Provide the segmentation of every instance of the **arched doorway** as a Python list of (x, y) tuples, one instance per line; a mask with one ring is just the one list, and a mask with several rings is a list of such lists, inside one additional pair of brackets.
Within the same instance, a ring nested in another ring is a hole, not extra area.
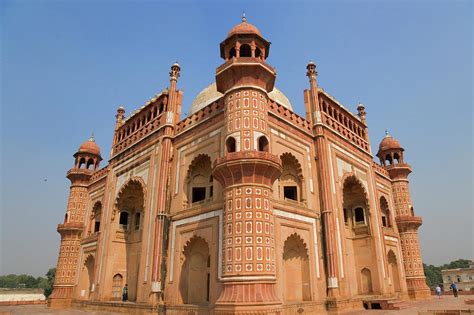
[(124, 285), (123, 282), (123, 276), (120, 274), (116, 274), (113, 276), (112, 291), (112, 299), (118, 301), (120, 301), (122, 298), (122, 290)]
[(179, 290), (184, 304), (193, 304), (200, 305), (209, 303), (210, 287), (210, 263), (209, 248), (207, 242), (202, 238), (195, 236), (187, 242), (183, 252), (184, 258), (181, 270), (180, 279)]
[(284, 300), (288, 302), (292, 302), (311, 301), (311, 294), (310, 277), (308, 253), (306, 245), (299, 235), (295, 234), (290, 235), (284, 243), (283, 262), (283, 272), (284, 286), (283, 290), (284, 294)]
[(371, 271), (367, 268), (363, 268), (361, 271), (360, 275), (360, 279), (359, 294), (370, 294), (373, 292), (372, 285), (372, 280)]
[(388, 254), (388, 258), (390, 277), (391, 275), (392, 284), (394, 292), (401, 292), (400, 281), (400, 277), (398, 265), (395, 253), (391, 250), (390, 250)]
[(94, 256), (90, 255), (86, 258), (85, 265), (87, 272), (87, 292), (86, 297), (88, 297), (93, 290), (94, 282), (94, 269), (95, 261)]

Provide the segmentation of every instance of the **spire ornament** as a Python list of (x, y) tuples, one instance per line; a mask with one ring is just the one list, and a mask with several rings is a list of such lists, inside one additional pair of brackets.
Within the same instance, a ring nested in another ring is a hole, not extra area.
[(316, 63), (315, 65), (314, 61), (310, 60), (307, 65), (306, 70), (307, 68), (307, 72), (306, 76), (311, 80), (315, 80), (317, 75), (316, 67)]
[(244, 11), (242, 15), (242, 23), (246, 23), (247, 21), (245, 11)]
[(170, 80), (172, 80), (177, 81), (177, 80), (180, 76), (180, 66), (177, 61), (171, 66), (171, 70), (169, 74), (170, 76)]
[(359, 119), (360, 118), (362, 122), (362, 123), (366, 124), (366, 113), (364, 104), (360, 103), (359, 104), (357, 108), (358, 112)]

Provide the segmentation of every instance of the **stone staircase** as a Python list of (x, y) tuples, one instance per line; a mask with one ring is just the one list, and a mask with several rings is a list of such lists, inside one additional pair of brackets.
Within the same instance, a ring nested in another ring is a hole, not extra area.
[(405, 309), (409, 307), (408, 303), (402, 300), (394, 298), (372, 297), (371, 298), (367, 298), (363, 299), (363, 304), (365, 309), (371, 309), (392, 310), (398, 310)]

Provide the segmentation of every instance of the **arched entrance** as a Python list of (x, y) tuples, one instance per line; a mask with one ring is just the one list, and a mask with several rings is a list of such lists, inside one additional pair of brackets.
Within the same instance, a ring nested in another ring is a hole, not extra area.
[(391, 275), (392, 284), (394, 292), (401, 292), (400, 282), (400, 278), (398, 265), (395, 253), (391, 250), (390, 250), (388, 254), (388, 258), (390, 277)]
[(184, 304), (195, 304), (200, 305), (209, 303), (210, 285), (210, 264), (209, 247), (206, 241), (199, 237), (195, 236), (187, 242), (183, 252), (184, 256), (184, 259), (181, 270), (180, 279), (179, 290)]
[(87, 287), (87, 292), (86, 297), (88, 297), (93, 290), (94, 282), (94, 269), (95, 261), (94, 256), (90, 255), (91, 256), (88, 256), (85, 262), (85, 265), (87, 272), (88, 277), (87, 278), (88, 282)]
[(142, 229), (142, 225), (144, 214), (144, 197), (145, 195), (144, 186), (140, 179), (133, 178), (126, 183), (121, 189), (118, 195), (115, 211), (119, 214), (115, 215), (114, 222), (116, 229), (116, 236), (117, 244), (115, 248), (119, 253), (124, 253), (119, 255), (117, 267), (122, 270), (126, 270), (123, 281), (123, 287), (126, 283), (128, 287), (128, 301), (136, 301), (137, 297), (137, 290), (139, 275), (141, 255)]
[(284, 244), (283, 260), (284, 300), (288, 302), (292, 302), (311, 301), (311, 294), (310, 277), (308, 253), (306, 245), (299, 235), (293, 234), (288, 237)]

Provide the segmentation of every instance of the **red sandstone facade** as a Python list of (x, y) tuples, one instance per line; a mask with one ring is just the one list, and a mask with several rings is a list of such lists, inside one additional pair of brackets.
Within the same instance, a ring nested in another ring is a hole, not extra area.
[[(293, 113), (290, 101), (275, 87), (276, 71), (267, 62), (270, 44), (256, 27), (246, 22), (245, 17), (219, 46), (224, 63), (216, 69), (216, 82), (202, 91), (192, 103), (188, 117), (180, 121), (183, 93), (175, 87), (181, 72), (178, 63), (171, 67), (169, 86), (126, 119), (123, 106), (117, 110), (112, 150), (108, 165), (99, 170), (100, 150), (93, 138), (81, 145), (75, 156), (75, 163), (67, 176), (72, 184), (64, 223), (58, 225), (61, 241), (54, 289), (49, 302), (52, 307), (66, 307), (72, 304), (103, 309), (120, 307), (137, 313), (196, 314), (282, 314), (337, 312), (349, 308), (361, 308), (364, 301), (421, 298), (430, 295), (424, 277), (417, 233), (422, 220), (414, 214), (408, 186), (409, 165), (404, 162), (403, 147), (388, 134), (381, 142), (378, 153), (381, 165), (374, 162), (368, 137), (365, 108), (359, 103), (357, 116), (353, 114), (317, 85), (316, 65), (310, 61), (307, 67), (310, 88), (304, 91), (305, 118)], [(122, 288), (127, 283), (129, 290), (129, 302), (121, 303)]]

